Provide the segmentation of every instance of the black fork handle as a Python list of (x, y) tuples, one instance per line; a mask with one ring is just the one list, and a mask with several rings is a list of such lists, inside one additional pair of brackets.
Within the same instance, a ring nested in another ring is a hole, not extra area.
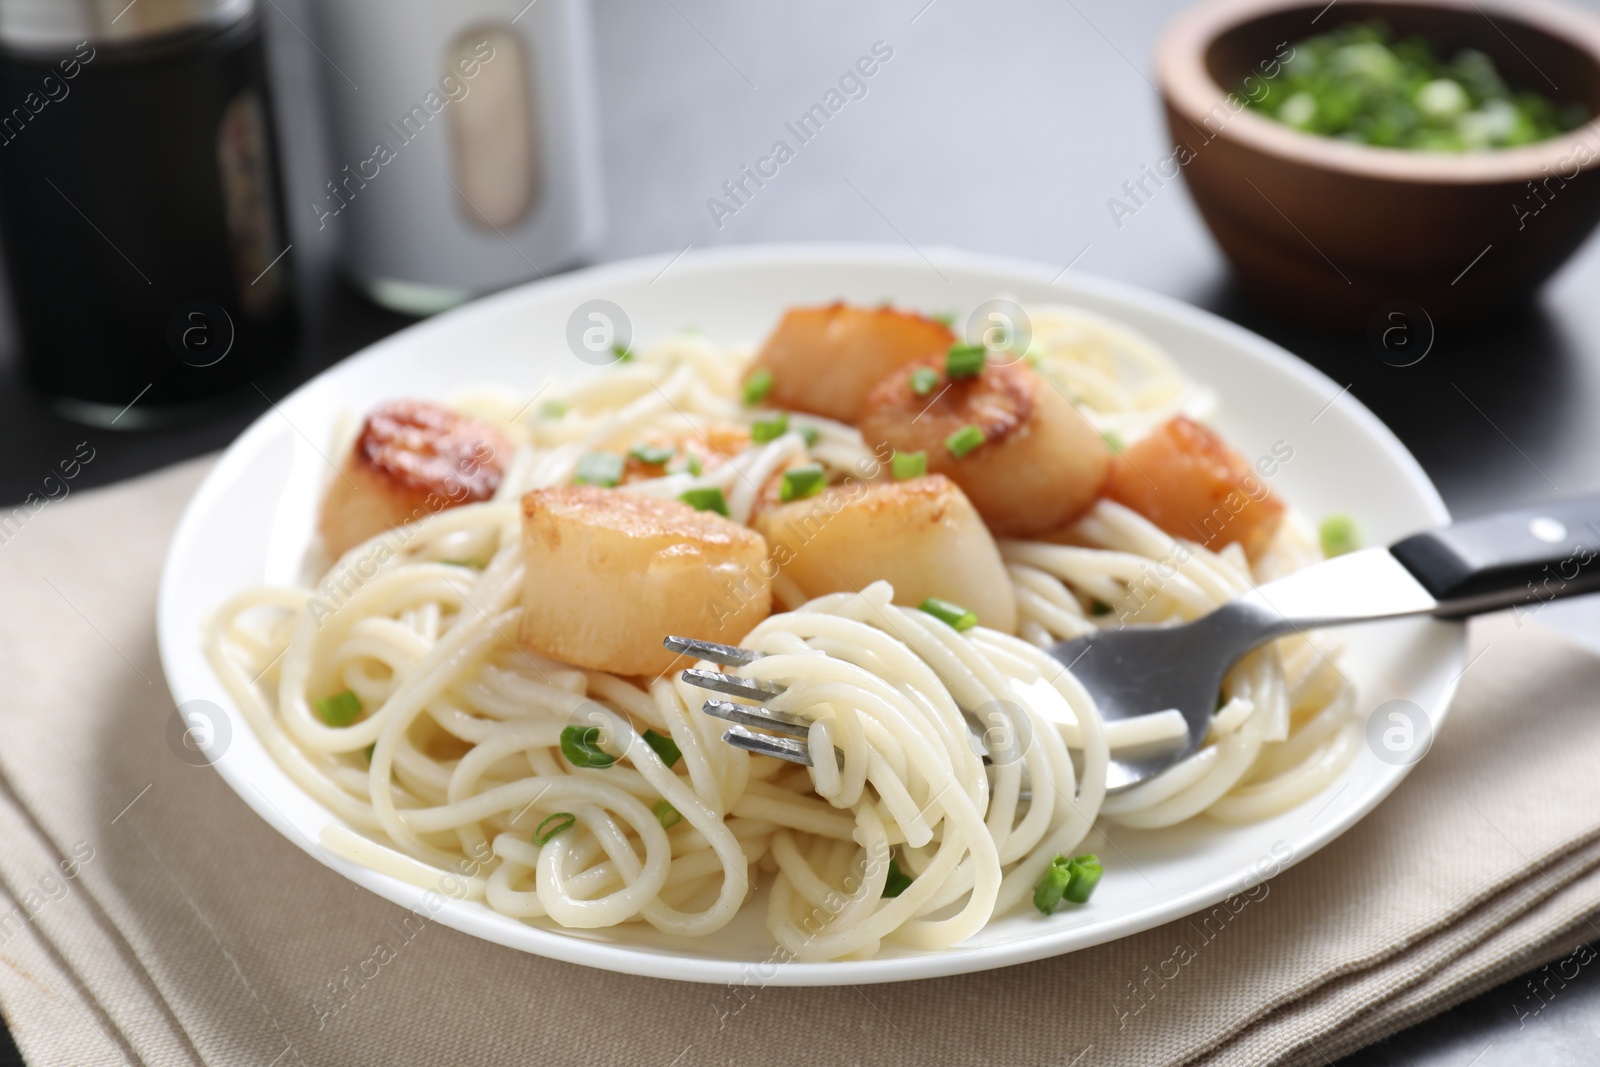
[(1443, 529), (1412, 535), (1391, 546), (1390, 551), (1439, 603), (1438, 616), (1457, 617), (1600, 590), (1600, 494), (1565, 499), (1456, 523)]

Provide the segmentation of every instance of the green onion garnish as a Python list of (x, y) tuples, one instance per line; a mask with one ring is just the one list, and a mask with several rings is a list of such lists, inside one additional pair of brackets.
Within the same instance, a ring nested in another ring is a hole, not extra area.
[(927, 472), (927, 455), (925, 451), (903, 453), (896, 451), (892, 457), (891, 466), (893, 477), (897, 480), (906, 480), (924, 476)]
[(965, 631), (975, 626), (978, 621), (976, 613), (957, 604), (938, 598), (931, 597), (926, 599), (919, 605), (919, 609), (939, 619), (958, 631)]
[(1063, 855), (1056, 855), (1035, 888), (1034, 905), (1044, 914), (1051, 914), (1063, 900), (1077, 904), (1086, 903), (1101, 879), (1103, 869), (1098, 857), (1092, 854), (1084, 854), (1069, 859)]
[(981, 428), (973, 424), (969, 424), (947, 437), (944, 443), (948, 451), (957, 458), (962, 458), (971, 453), (985, 442), (985, 436)]
[(536, 844), (543, 845), (555, 836), (575, 824), (576, 818), (573, 813), (565, 812), (557, 812), (542, 820), (534, 832), (533, 839)]
[(771, 370), (766, 368), (759, 368), (745, 379), (742, 390), (744, 403), (748, 406), (754, 406), (762, 402), (770, 392), (773, 384), (773, 376)]
[(780, 500), (785, 503), (807, 498), (821, 492), (825, 488), (826, 480), (824, 470), (820, 464), (811, 464), (786, 470), (782, 476), (780, 488)]
[(899, 897), (911, 884), (913, 879), (901, 871), (896, 860), (891, 858), (885, 885), (881, 897), (890, 898)]
[(450, 559), (439, 561), (447, 565), (456, 566), (470, 569), (481, 570), (486, 568), (487, 562), (480, 558), (475, 557), (467, 559)]
[(1065, 894), (1071, 880), (1070, 861), (1064, 855), (1058, 855), (1053, 859), (1036, 885), (1033, 898), (1034, 905), (1041, 913), (1048, 915), (1054, 912)]
[(669, 446), (652, 445), (645, 442), (640, 442), (632, 446), (629, 451), (630, 456), (647, 465), (656, 466), (664, 465), (676, 454), (676, 450)]
[(802, 435), (804, 441), (808, 448), (814, 447), (819, 443), (821, 436), (820, 430), (814, 426), (807, 426), (799, 427), (799, 431)]
[(926, 396), (936, 387), (939, 381), (939, 373), (930, 367), (920, 367), (913, 371), (910, 377), (910, 385), (913, 392), (920, 396)]
[(618, 361), (624, 363), (633, 361), (634, 356), (630, 349), (622, 345), (618, 344), (613, 346), (612, 350)]
[(566, 402), (559, 400), (548, 400), (541, 405), (540, 412), (541, 417), (558, 419), (565, 415), (569, 409)]
[(705, 511), (713, 511), (725, 517), (731, 515), (722, 489), (715, 487), (706, 487), (687, 490), (679, 496), (679, 500), (698, 510)]
[(322, 719), (328, 726), (341, 727), (346, 726), (355, 721), (361, 714), (363, 709), (359, 699), (353, 691), (348, 689), (340, 693), (314, 701), (314, 706)]
[(623, 474), (624, 464), (623, 457), (615, 453), (603, 452), (594, 452), (583, 455), (577, 465), (575, 479), (577, 484), (590, 485), (602, 487), (613, 487), (620, 483)]
[(662, 800), (652, 805), (651, 809), (664, 829), (672, 827), (682, 821), (681, 813), (666, 800)]
[(982, 344), (955, 344), (948, 351), (946, 361), (946, 375), (951, 378), (978, 376), (986, 364), (987, 350)]
[(671, 737), (662, 735), (651, 729), (647, 729), (643, 735), (643, 739), (669, 769), (681, 758), (681, 751)]
[(1082, 904), (1087, 902), (1101, 879), (1103, 868), (1097, 856), (1090, 854), (1075, 856), (1069, 863), (1071, 878), (1065, 890), (1065, 899), (1073, 903)]
[(699, 456), (691, 451), (687, 451), (687, 464), (686, 469), (692, 476), (699, 477), (703, 472), (703, 464)]
[(1102, 434), (1104, 440), (1110, 451), (1116, 454), (1122, 453), (1124, 449), (1124, 444), (1120, 436), (1112, 431), (1107, 431)]
[(1353, 519), (1347, 515), (1340, 514), (1331, 516), (1324, 520), (1319, 527), (1319, 538), (1324, 556), (1329, 558), (1353, 551), (1360, 547), (1360, 532)]
[(750, 430), (752, 443), (764, 443), (772, 441), (780, 437), (788, 430), (788, 414), (779, 412), (774, 418), (758, 420), (752, 423)]
[(617, 758), (597, 747), (601, 732), (599, 727), (568, 726), (564, 728), (560, 736), (560, 748), (570, 763), (577, 767), (604, 768), (612, 766)]

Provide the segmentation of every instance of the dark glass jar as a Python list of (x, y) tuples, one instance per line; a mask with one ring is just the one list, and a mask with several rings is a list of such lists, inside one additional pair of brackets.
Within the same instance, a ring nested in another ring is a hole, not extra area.
[(153, 6), (140, 23), (139, 6), (53, 0), (43, 17), (37, 0), (0, 0), (0, 236), (27, 377), (69, 416), (124, 428), (161, 423), (194, 409), (196, 402), (239, 388), (286, 355), (296, 332), (294, 288), (259, 16), (250, 0), (202, 0)]

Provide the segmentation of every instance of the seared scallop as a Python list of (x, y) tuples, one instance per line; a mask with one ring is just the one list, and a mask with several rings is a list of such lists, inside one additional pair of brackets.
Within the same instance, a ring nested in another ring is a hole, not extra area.
[(955, 339), (949, 329), (935, 320), (885, 307), (866, 309), (836, 303), (830, 306), (789, 309), (758, 355), (745, 380), (770, 375), (770, 388), (762, 402), (771, 407), (812, 413), (847, 423), (855, 422), (867, 393), (890, 371), (950, 347)]
[(915, 607), (931, 596), (951, 601), (975, 612), (981, 625), (1009, 632), (1016, 628), (1016, 605), (1013, 590), (992, 535), (962, 490), (944, 476), (934, 475), (896, 483), (850, 483), (828, 489), (818, 495), (778, 506), (759, 515), (755, 523), (770, 544), (776, 569), (808, 598), (835, 592), (858, 591), (877, 579), (887, 580), (894, 587), (896, 603)]
[(1103, 437), (1064, 395), (1023, 363), (983, 365), (979, 373), (950, 379), (946, 374), (943, 356), (890, 373), (868, 396), (858, 426), (869, 449), (885, 443), (900, 453), (926, 452), (928, 471), (945, 474), (960, 486), (997, 537), (1026, 537), (1059, 528), (1083, 512), (1100, 493), (1112, 455)]
[(1141, 514), (1170, 535), (1193, 541), (1213, 550), (1238, 542), (1252, 561), (1259, 557), (1278, 530), (1286, 507), (1257, 474), (1248, 461), (1209, 428), (1180, 415), (1167, 421), (1146, 437), (1128, 447), (1113, 465), (1104, 495)]
[(396, 399), (370, 412), (352, 449), (324, 496), (319, 526), (328, 553), (334, 557), (384, 531), (454, 506), (490, 499), (499, 486), (512, 445), (491, 425), (465, 417), (434, 402)]
[(750, 433), (747, 427), (728, 424), (713, 424), (702, 430), (686, 430), (674, 433), (655, 433), (632, 443), (626, 455), (621, 484), (631, 484), (661, 477), (666, 475), (668, 464), (691, 456), (705, 472), (713, 472), (750, 447)]
[(699, 511), (683, 503), (593, 486), (566, 486), (532, 491), (523, 497), (523, 557), (525, 573), (518, 641), (533, 652), (582, 667), (627, 675), (657, 676), (683, 659), (662, 648), (667, 635), (684, 635), (733, 645), (770, 612), (770, 590), (761, 577), (768, 551), (761, 534), (709, 511)]

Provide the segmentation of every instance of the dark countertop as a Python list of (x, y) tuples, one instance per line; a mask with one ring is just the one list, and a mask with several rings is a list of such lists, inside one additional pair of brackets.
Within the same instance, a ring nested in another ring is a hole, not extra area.
[[(1600, 487), (1600, 242), (1591, 240), (1544, 290), (1535, 306), (1466, 335), (1438, 337), (1425, 360), (1404, 369), (1385, 364), (1362, 339), (1328, 338), (1284, 323), (1240, 297), (1182, 185), (1170, 182), (1119, 222), (1106, 205), (1126, 181), (1170, 152), (1151, 80), (1153, 42), (1177, 0), (972, 3), (968, 0), (906, 0), (872, 6), (834, 2), (776, 7), (696, 0), (643, 4), (596, 0), (595, 11), (609, 236), (596, 260), (760, 241), (837, 240), (957, 247), (1063, 265), (1147, 287), (1212, 310), (1269, 337), (1318, 366), (1384, 420), (1420, 460), (1457, 516)], [(324, 74), (308, 0), (281, 0), (266, 13), (288, 170), (288, 197), (309, 330), (291, 365), (257, 383), (274, 401), (311, 374), (411, 321), (373, 306), (336, 279), (337, 225), (319, 231), (309, 205), (332, 170), (310, 89)], [(17, 503), (85, 439), (96, 451), (71, 488), (106, 484), (223, 446), (267, 406), (253, 389), (209, 418), (137, 434), (84, 428), (58, 418), (21, 384), (11, 343), (0, 361), (0, 502)], [(1350, 1066), (1584, 1062), (1600, 1042), (1600, 982), (1585, 976), (1523, 1026), (1514, 1009), (1527, 994), (1521, 978), (1343, 1061)], [(716, 223), (705, 202), (829, 88), (844, 68), (881, 39), (895, 51), (868, 88), (739, 212)], [(1541, 617), (1600, 646), (1600, 599), (1586, 598), (1547, 610)]]

